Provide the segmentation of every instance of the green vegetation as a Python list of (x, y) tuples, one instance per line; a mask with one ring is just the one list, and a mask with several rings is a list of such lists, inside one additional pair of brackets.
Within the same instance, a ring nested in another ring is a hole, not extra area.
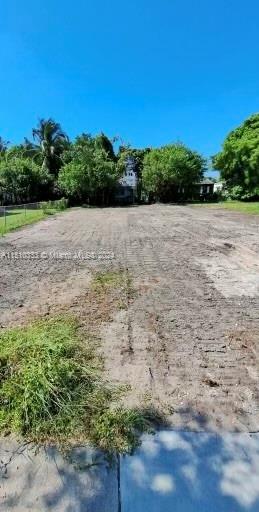
[(193, 185), (202, 178), (206, 165), (205, 160), (197, 153), (191, 150), (182, 144), (173, 144), (158, 149), (154, 149), (145, 155), (142, 179), (144, 190), (153, 198), (165, 201), (176, 200), (179, 196), (186, 197), (190, 197), (193, 189)]
[[(36, 127), (32, 131), (32, 140), (25, 139), (21, 145), (11, 145), (0, 136), (0, 204), (17, 204), (55, 199), (65, 196), (73, 204), (104, 205), (113, 204), (116, 199), (116, 191), (120, 179), (126, 170), (135, 172), (137, 177), (137, 190), (133, 194), (139, 201), (148, 200), (175, 201), (195, 199), (199, 195), (194, 185), (202, 179), (208, 163), (200, 154), (181, 143), (175, 143), (155, 149), (148, 148), (136, 149), (124, 143), (115, 149), (120, 137), (110, 139), (104, 133), (94, 136), (84, 133), (76, 137), (74, 141), (70, 141), (60, 124), (52, 119), (41, 119)], [(227, 136), (221, 151), (212, 158), (213, 167), (221, 172), (221, 179), (226, 183), (223, 192), (218, 192), (217, 198), (250, 201), (259, 199), (259, 113), (252, 116)], [(124, 197), (121, 192), (118, 197)]]
[(75, 142), (63, 155), (64, 164), (59, 175), (58, 182), (59, 188), (69, 197), (73, 200), (81, 202), (87, 201), (94, 204), (107, 204), (116, 185), (119, 177), (117, 168), (109, 141), (103, 134), (95, 139), (88, 135), (83, 134), (82, 136), (76, 138)]
[(150, 425), (147, 417), (138, 411), (125, 409), (119, 404), (123, 391), (108, 385), (101, 377), (102, 365), (95, 353), (92, 340), (81, 332), (75, 319), (58, 317), (39, 321), (26, 327), (6, 330), (0, 334), (0, 433), (5, 434), (10, 433), (21, 435), (25, 440), (40, 443), (54, 443), (62, 447), (69, 447), (81, 443), (90, 442), (112, 454), (118, 451), (122, 453), (130, 452), (138, 445), (140, 433), (148, 429)]
[(200, 203), (192, 204), (193, 207), (215, 208), (220, 208), (227, 209), (243, 213), (251, 214), (255, 214), (253, 215), (259, 214), (259, 202), (250, 202), (238, 201), (228, 200), (228, 201), (213, 203), (208, 203), (204, 202)]
[(125, 273), (122, 271), (113, 271), (109, 272), (100, 272), (96, 274), (92, 282), (92, 288), (96, 290), (96, 291), (100, 290), (104, 290), (110, 287), (117, 287), (125, 283)]
[(241, 126), (230, 132), (223, 145), (222, 151), (213, 157), (213, 162), (214, 168), (220, 170), (222, 179), (226, 181), (227, 189), (227, 197), (231, 199), (252, 200), (259, 199), (259, 114), (255, 114), (246, 120)]
[(0, 219), (0, 234), (8, 233), (9, 232), (25, 225), (33, 223), (44, 218), (46, 214), (42, 209), (36, 210), (28, 210), (25, 215), (23, 208), (15, 209), (6, 212), (6, 219), (1, 214)]
[(28, 157), (16, 156), (13, 158), (5, 158), (0, 159), (0, 190), (2, 194), (4, 193), (7, 197), (12, 197), (12, 204), (17, 204), (29, 202), (32, 202), (39, 197), (44, 188), (50, 184), (50, 178), (46, 170), (37, 165), (34, 160)]
[(58, 212), (64, 210), (67, 206), (67, 201), (64, 199), (60, 199), (62, 200), (49, 202), (42, 203), (41, 202), (39, 206), (35, 206), (35, 208), (21, 205), (20, 207), (16, 208), (8, 208), (7, 206), (5, 214), (3, 208), (2, 210), (0, 206), (0, 235), (2, 235), (26, 225), (31, 224), (37, 221), (41, 220), (47, 216)]
[[(133, 299), (135, 295), (135, 291), (133, 287), (131, 275), (127, 271), (123, 270), (118, 270), (120, 271), (102, 272), (96, 273), (92, 283), (91, 289), (94, 291), (96, 298), (109, 297), (109, 301), (115, 300), (116, 307), (120, 309), (126, 309), (128, 306), (128, 302)], [(114, 290), (116, 292), (117, 298), (115, 299), (114, 294)]]
[(27, 149), (33, 154), (34, 158), (36, 156), (43, 169), (49, 173), (49, 175), (57, 175), (61, 165), (61, 156), (63, 152), (69, 145), (68, 137), (62, 129), (59, 123), (58, 124), (51, 118), (46, 120), (42, 119), (39, 121), (38, 125), (32, 132), (36, 144), (31, 143), (27, 143)]
[(251, 202), (231, 201), (225, 201), (224, 203), (220, 203), (220, 205), (224, 208), (244, 213), (253, 214), (259, 214), (259, 202)]
[[(187, 196), (194, 181), (201, 177), (205, 168), (205, 162), (202, 157), (182, 144), (175, 144), (155, 150), (148, 148), (140, 149), (132, 148), (127, 144), (120, 145), (117, 152), (115, 144), (120, 138), (109, 139), (104, 133), (94, 136), (84, 133), (71, 142), (59, 123), (50, 118), (40, 120), (37, 126), (32, 131), (32, 140), (24, 139), (24, 143), (17, 145), (12, 145), (0, 137), (0, 204), (18, 204), (59, 198), (64, 195), (69, 199), (71, 204), (109, 205), (116, 201), (116, 190), (120, 180), (126, 169), (133, 169), (137, 176), (137, 190), (134, 195), (141, 201), (149, 195), (162, 200), (170, 200), (175, 197), (180, 186), (181, 194)], [(142, 184), (142, 173), (143, 177), (144, 195)]]

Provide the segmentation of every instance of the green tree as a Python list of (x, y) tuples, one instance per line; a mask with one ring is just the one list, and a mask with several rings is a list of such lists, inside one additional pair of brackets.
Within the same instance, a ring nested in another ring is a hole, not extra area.
[(101, 132), (101, 134), (96, 136), (95, 138), (95, 142), (96, 148), (97, 149), (103, 150), (107, 155), (108, 159), (115, 162), (116, 160), (116, 156), (114, 152), (113, 143), (105, 134)]
[(48, 120), (40, 119), (37, 127), (32, 132), (35, 145), (26, 139), (24, 146), (27, 151), (27, 155), (34, 153), (35, 158), (41, 161), (42, 168), (47, 170), (51, 174), (56, 175), (61, 166), (61, 156), (63, 152), (69, 145), (68, 137), (61, 128), (60, 124), (55, 122), (52, 118), (46, 119)]
[(212, 158), (214, 168), (220, 171), (221, 179), (226, 180), (227, 186), (230, 188), (238, 186), (241, 194), (241, 196), (249, 193), (253, 194), (253, 192), (259, 185), (259, 113), (251, 116), (237, 128), (229, 133), (224, 142), (221, 152), (220, 152)]
[(17, 145), (13, 145), (7, 148), (7, 149), (4, 154), (6, 159), (11, 159), (15, 157), (22, 158), (32, 158), (36, 163), (41, 164), (42, 162), (41, 154), (38, 147), (27, 139), (25, 138), (23, 143)]
[(64, 164), (59, 174), (58, 183), (62, 191), (72, 198), (81, 202), (87, 201), (96, 204), (103, 204), (107, 203), (113, 190), (116, 185), (118, 177), (118, 173), (116, 164), (109, 157), (106, 151), (96, 145), (94, 138), (86, 134), (77, 137), (75, 142), (63, 156)]
[(0, 164), (0, 187), (2, 198), (8, 198), (8, 202), (17, 203), (28, 202), (38, 200), (41, 196), (42, 190), (50, 183), (50, 177), (47, 171), (43, 169), (32, 160), (33, 159), (14, 157), (16, 158), (1, 159)]
[(78, 161), (85, 157), (88, 159), (90, 154), (94, 153), (95, 149), (96, 149), (95, 144), (95, 139), (91, 135), (86, 133), (82, 133), (82, 134), (76, 137), (75, 141), (68, 146), (63, 153), (61, 158), (62, 160), (62, 166), (73, 161)]
[(147, 193), (157, 199), (167, 201), (175, 199), (184, 192), (186, 198), (191, 196), (194, 184), (201, 179), (206, 168), (206, 161), (201, 155), (182, 144), (176, 143), (177, 144), (168, 145), (158, 149), (153, 149), (144, 156), (143, 179), (143, 187)]

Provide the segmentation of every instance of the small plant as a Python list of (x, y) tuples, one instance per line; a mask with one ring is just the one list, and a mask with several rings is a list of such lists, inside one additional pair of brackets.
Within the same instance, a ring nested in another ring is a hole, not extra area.
[(88, 338), (83, 340), (79, 333), (79, 328), (75, 319), (65, 319), (60, 317), (36, 322), (26, 327), (7, 330), (0, 335), (0, 430), (2, 434), (11, 433), (21, 435), (25, 440), (40, 443), (54, 443), (63, 447), (90, 442), (110, 453), (121, 452), (130, 452), (138, 444), (139, 434), (150, 427), (148, 419), (139, 412), (121, 408), (119, 401), (122, 395), (122, 389), (113, 387), (104, 382), (101, 375), (102, 365), (94, 353), (93, 344)]
[(95, 423), (93, 431), (93, 438), (96, 444), (109, 452), (114, 452), (114, 446), (119, 453), (131, 453), (139, 446), (140, 442), (139, 433), (143, 433), (151, 428), (151, 422), (148, 426), (148, 418), (137, 410), (125, 409), (121, 407), (116, 409), (102, 412), (95, 418)]
[(100, 297), (105, 296), (110, 297), (110, 300), (116, 296), (117, 309), (126, 309), (130, 301), (133, 300), (135, 293), (132, 283), (132, 279), (129, 273), (121, 270), (117, 270), (119, 271), (101, 272), (96, 274), (92, 282), (92, 289), (96, 295), (96, 296)]
[(98, 290), (110, 288), (115, 287), (122, 285), (125, 285), (126, 281), (125, 280), (125, 275), (123, 271), (112, 271), (110, 272), (101, 272), (96, 274), (92, 282), (92, 285), (93, 289)]
[(92, 289), (98, 292), (103, 291), (108, 291), (113, 288), (114, 289), (123, 289), (125, 293), (127, 293), (129, 297), (134, 297), (134, 292), (132, 283), (132, 279), (129, 273), (121, 270), (117, 270), (119, 271), (101, 272), (96, 274), (92, 282)]
[(68, 208), (68, 199), (67, 199), (63, 197), (59, 200), (54, 202), (55, 204), (55, 208), (59, 211), (63, 211)]

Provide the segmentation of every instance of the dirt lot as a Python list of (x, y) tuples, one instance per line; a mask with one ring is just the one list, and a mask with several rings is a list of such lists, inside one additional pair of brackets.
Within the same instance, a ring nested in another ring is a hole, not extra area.
[(232, 430), (259, 431), (258, 357), (259, 351), (259, 216), (248, 216), (216, 208), (155, 205), (126, 208), (104, 209), (75, 209), (18, 231), (0, 239), (0, 252), (101, 251), (113, 251), (115, 257), (111, 261), (50, 259), (1, 259), (0, 304), (0, 322), (2, 327), (27, 320), (36, 315), (51, 314), (59, 309), (81, 310), (81, 316), (88, 317), (92, 308), (98, 314), (94, 300), (86, 305), (87, 292), (93, 272), (107, 269), (122, 270), (132, 276), (135, 293), (127, 298), (127, 308), (115, 309), (111, 322), (100, 315), (98, 330), (101, 340), (101, 350), (105, 357), (107, 374), (115, 381), (128, 382), (133, 386), (126, 403), (146, 405), (151, 403), (166, 410), (170, 421), (174, 426), (203, 430), (226, 428)]

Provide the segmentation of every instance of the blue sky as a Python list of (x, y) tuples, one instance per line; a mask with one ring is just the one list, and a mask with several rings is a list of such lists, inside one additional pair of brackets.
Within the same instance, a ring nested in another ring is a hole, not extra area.
[(1, 75), (0, 86), (1, 109), (0, 124), (0, 136), (17, 143), (30, 134), (39, 117), (51, 117), (60, 122), (71, 138), (83, 131), (95, 133), (103, 131), (110, 136), (118, 135), (135, 147), (156, 146), (180, 140), (208, 156), (217, 152), (227, 132), (253, 112), (259, 111), (259, 0), (215, 0), (132, 0), (128, 2), (106, 0), (43, 0), (1, 0), (0, 39)]

